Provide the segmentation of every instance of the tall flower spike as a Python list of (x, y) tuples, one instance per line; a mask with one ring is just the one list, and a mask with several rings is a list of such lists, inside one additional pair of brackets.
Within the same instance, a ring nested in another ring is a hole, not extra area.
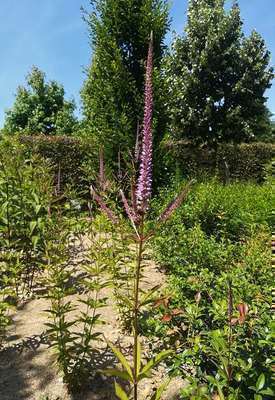
[(140, 165), (138, 181), (136, 194), (137, 200), (137, 205), (139, 213), (143, 214), (147, 211), (152, 189), (152, 153), (153, 143), (152, 132), (153, 110), (153, 84), (152, 80), (153, 70), (153, 35), (151, 34), (150, 44), (149, 45), (147, 62), (146, 67), (145, 97), (144, 116), (142, 134), (142, 150), (140, 160)]
[(113, 212), (106, 204), (100, 195), (99, 196), (91, 184), (90, 189), (91, 195), (93, 199), (97, 202), (101, 209), (110, 220), (115, 224), (117, 224), (119, 221), (117, 217)]
[(136, 135), (135, 152), (135, 162), (137, 163), (139, 159), (140, 147), (140, 125), (138, 120), (137, 127)]
[(138, 213), (137, 208), (136, 190), (136, 186), (134, 178), (131, 183), (131, 199), (132, 207), (134, 211), (135, 215), (136, 214)]
[(138, 222), (138, 217), (133, 209), (130, 207), (128, 202), (125, 196), (123, 191), (121, 190), (120, 189), (120, 193), (124, 207), (125, 210), (129, 219), (131, 222), (135, 230), (136, 230), (136, 222)]
[(163, 223), (163, 222), (167, 221), (175, 210), (180, 207), (180, 206), (187, 196), (190, 190), (191, 185), (195, 182), (193, 180), (189, 182), (180, 193), (166, 208), (163, 213), (159, 216), (158, 221)]

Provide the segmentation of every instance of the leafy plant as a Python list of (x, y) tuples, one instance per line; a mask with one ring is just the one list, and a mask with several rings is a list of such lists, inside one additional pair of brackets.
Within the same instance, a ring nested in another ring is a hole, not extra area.
[[(92, 364), (96, 354), (94, 343), (100, 339), (101, 333), (97, 328), (102, 322), (99, 311), (106, 304), (106, 299), (101, 296), (101, 291), (109, 284), (106, 274), (106, 254), (105, 250), (106, 240), (105, 235), (101, 233), (100, 221), (96, 220), (95, 226), (84, 224), (82, 234), (85, 233), (90, 243), (87, 255), (81, 264), (81, 268), (84, 275), (78, 284), (82, 286), (85, 294), (74, 301), (70, 297), (75, 291), (71, 281), (71, 270), (69, 265), (70, 257), (70, 238), (73, 233), (71, 225), (66, 226), (66, 222), (59, 221), (60, 232), (54, 231), (54, 236), (59, 238), (49, 241), (47, 249), (48, 271), (47, 281), (48, 289), (48, 297), (51, 302), (51, 308), (47, 310), (50, 316), (51, 322), (47, 323), (48, 328), (47, 332), (51, 340), (51, 345), (57, 353), (57, 362), (63, 375), (63, 379), (70, 391), (74, 391), (86, 384), (91, 374), (95, 373), (96, 363)], [(80, 234), (79, 224), (76, 230), (78, 238)]]
[(0, 350), (2, 346), (6, 335), (6, 331), (11, 322), (9, 314), (9, 309), (10, 311), (11, 306), (5, 299), (5, 298), (8, 294), (6, 290), (1, 288), (0, 293)]
[[(0, 279), (0, 286), (5, 283), (12, 286), (17, 296), (24, 296), (29, 294), (33, 287), (36, 276), (43, 267), (43, 257), (45, 246), (45, 239), (47, 235), (48, 217), (48, 213), (52, 199), (52, 183), (48, 165), (38, 157), (34, 157), (29, 159), (25, 159), (23, 147), (11, 141), (2, 141), (0, 149), (0, 200), (1, 204), (0, 211), (0, 235), (1, 253), (0, 266), (1, 270)], [(9, 154), (13, 154), (12, 159)]]
[[(205, 399), (212, 398), (246, 399), (258, 394), (256, 388), (256, 381), (263, 372), (266, 382), (264, 388), (258, 390), (267, 390), (263, 398), (268, 400), (271, 393), (271, 367), (270, 363), (271, 347), (270, 327), (272, 296), (272, 284), (270, 242), (271, 212), (269, 204), (271, 187), (267, 185), (259, 186), (252, 184), (235, 183), (224, 186), (212, 180), (197, 185), (182, 208), (178, 210), (167, 224), (163, 226), (153, 242), (156, 260), (170, 272), (168, 292), (170, 292), (169, 307), (164, 309), (162, 304), (152, 315), (164, 328), (157, 330), (161, 340), (167, 340), (176, 347), (177, 353), (170, 365), (171, 371), (188, 377), (189, 384), (183, 391), (183, 398)], [(155, 213), (163, 208), (158, 199), (155, 203)], [(175, 319), (171, 313), (174, 308), (182, 311)], [(165, 203), (167, 190), (162, 198)]]

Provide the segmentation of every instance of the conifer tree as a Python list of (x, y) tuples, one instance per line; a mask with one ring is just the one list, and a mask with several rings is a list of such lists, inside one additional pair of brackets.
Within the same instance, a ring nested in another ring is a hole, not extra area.
[(250, 140), (270, 129), (269, 115), (266, 105), (265, 90), (270, 87), (273, 76), (273, 69), (269, 66), (270, 54), (265, 45), (264, 41), (259, 34), (253, 31), (249, 37), (245, 37), (242, 31), (242, 23), (239, 6), (235, 0), (229, 12), (224, 9), (225, 0), (190, 0), (189, 4), (187, 25), (183, 37), (176, 37), (172, 46), (172, 50), (165, 63), (168, 114), (170, 118), (170, 131), (172, 136), (178, 139), (188, 139), (195, 143), (203, 143), (216, 147), (219, 142), (226, 141), (240, 142)]
[(165, 47), (164, 38), (169, 26), (169, 16), (167, 0), (91, 0), (92, 12), (85, 15), (91, 37), (91, 42), (93, 53), (90, 67), (87, 72), (87, 77), (82, 92), (83, 108), (86, 130), (95, 138), (99, 145), (103, 145), (108, 158), (115, 161), (119, 150), (131, 149), (135, 143), (137, 127), (142, 125), (145, 68), (149, 37), (152, 30), (154, 39), (155, 84), (156, 90), (154, 109), (155, 109), (155, 137), (159, 137), (162, 132), (161, 125), (163, 101), (161, 101), (160, 78), (159, 69)]

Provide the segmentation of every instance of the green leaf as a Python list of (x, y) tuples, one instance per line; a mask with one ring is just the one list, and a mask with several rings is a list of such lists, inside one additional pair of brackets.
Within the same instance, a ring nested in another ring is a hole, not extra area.
[(138, 377), (138, 381), (148, 376), (148, 375), (151, 371), (154, 368), (161, 362), (166, 358), (172, 354), (173, 354), (173, 351), (171, 350), (167, 350), (163, 351), (158, 354), (147, 363), (143, 368), (141, 372)]
[(39, 236), (32, 236), (31, 240), (34, 248), (36, 248), (37, 244), (39, 240)]
[(117, 358), (128, 373), (131, 378), (132, 382), (133, 380), (133, 374), (131, 368), (123, 354), (114, 346), (113, 345), (111, 342), (107, 341), (107, 343), (108, 345), (116, 356)]
[(132, 382), (132, 378), (131, 377), (128, 373), (129, 372), (119, 370), (117, 369), (107, 369), (105, 370), (100, 370), (101, 373), (107, 376), (111, 376), (118, 377), (127, 381), (128, 382)]
[(265, 383), (265, 375), (262, 373), (259, 377), (256, 384), (257, 391), (261, 390), (264, 387)]
[(143, 306), (153, 301), (154, 299), (152, 297), (156, 291), (160, 288), (160, 285), (156, 285), (156, 286), (151, 289), (152, 290), (147, 291), (145, 295), (143, 296), (141, 300), (140, 305)]
[(37, 221), (31, 221), (30, 224), (30, 235), (32, 235), (37, 225)]
[(225, 400), (225, 398), (221, 387), (219, 386), (221, 385), (217, 385), (218, 395), (219, 393), (220, 400)]
[(35, 213), (38, 214), (40, 212), (41, 208), (42, 208), (40, 204), (39, 204), (35, 206)]
[(268, 389), (261, 390), (260, 393), (261, 394), (265, 395), (272, 396), (274, 395), (274, 391), (270, 388), (266, 388)]
[(160, 400), (162, 395), (166, 389), (171, 380), (170, 379), (166, 379), (162, 385), (158, 388), (152, 397), (151, 400)]
[(138, 337), (137, 344), (137, 374), (138, 376), (140, 371), (141, 365), (141, 343)]
[(124, 303), (130, 308), (134, 307), (133, 306), (133, 304), (129, 298), (130, 297), (125, 296), (120, 293), (118, 293), (117, 296), (119, 299), (120, 300)]
[(126, 393), (125, 392), (117, 382), (115, 382), (115, 392), (117, 397), (121, 400), (129, 400), (129, 399)]

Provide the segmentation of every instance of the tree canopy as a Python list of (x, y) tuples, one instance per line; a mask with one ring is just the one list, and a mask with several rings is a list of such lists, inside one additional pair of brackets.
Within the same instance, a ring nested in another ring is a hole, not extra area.
[(169, 16), (167, 0), (91, 0), (92, 12), (85, 15), (91, 37), (91, 42), (93, 53), (91, 64), (87, 72), (87, 78), (82, 91), (83, 109), (86, 126), (99, 143), (103, 144), (111, 159), (116, 160), (119, 149), (132, 148), (135, 140), (137, 125), (142, 122), (143, 108), (145, 64), (151, 30), (153, 31), (154, 39), (155, 93), (155, 120), (156, 136), (160, 135), (160, 130), (162, 102), (160, 101), (161, 93), (159, 82), (159, 68), (165, 47), (164, 38), (169, 26)]
[(46, 82), (44, 73), (36, 67), (33, 67), (31, 71), (26, 77), (27, 87), (21, 86), (18, 87), (14, 104), (12, 108), (6, 112), (4, 128), (5, 132), (12, 134), (19, 132), (30, 134), (43, 134), (47, 135), (62, 134), (70, 135), (73, 131), (76, 125), (76, 119), (74, 115), (75, 105), (73, 101), (69, 101), (64, 99), (65, 92), (63, 86), (55, 81)]
[(172, 49), (165, 63), (165, 71), (167, 90), (167, 105), (170, 118), (170, 131), (173, 138), (191, 140), (195, 143), (204, 143), (215, 146), (222, 141), (229, 141), (238, 142), (250, 140), (264, 133), (270, 129), (270, 119), (264, 96), (266, 89), (270, 87), (273, 76), (273, 69), (269, 66), (270, 54), (265, 45), (264, 41), (258, 33), (253, 31), (249, 37), (245, 37), (242, 31), (242, 23), (239, 6), (236, 1), (228, 13), (224, 8), (224, 0), (189, 0), (188, 18), (185, 34), (181, 37), (176, 37), (172, 45)]

